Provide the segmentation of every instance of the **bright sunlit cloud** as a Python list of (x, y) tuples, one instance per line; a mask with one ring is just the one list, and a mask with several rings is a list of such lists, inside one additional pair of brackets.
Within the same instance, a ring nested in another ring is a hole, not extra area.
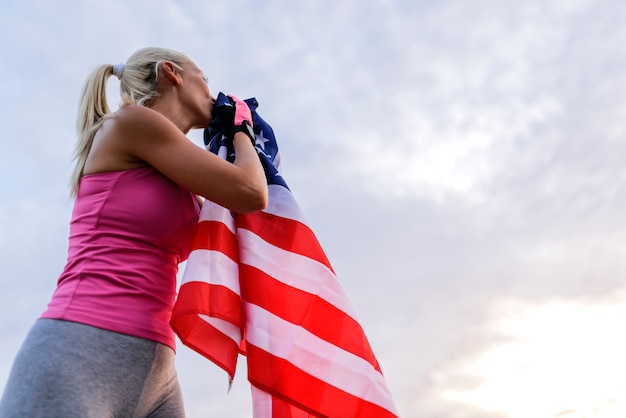
[(511, 418), (557, 417), (562, 418), (602, 418), (626, 416), (626, 341), (623, 337), (624, 320), (626, 316), (626, 298), (619, 303), (594, 304), (571, 302), (554, 302), (536, 306), (525, 306), (521, 314), (503, 317), (497, 324), (499, 331), (513, 338), (513, 342), (500, 345), (488, 351), (466, 367), (465, 372), (479, 378), (482, 382), (475, 388), (463, 391), (451, 391), (447, 394), (450, 398), (491, 411), (505, 413)]

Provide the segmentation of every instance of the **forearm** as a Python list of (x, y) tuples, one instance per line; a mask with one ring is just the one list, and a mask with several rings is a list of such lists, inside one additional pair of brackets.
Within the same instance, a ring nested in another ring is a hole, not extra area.
[(261, 164), (255, 148), (252, 144), (250, 139), (244, 132), (236, 132), (233, 138), (233, 143), (235, 150), (235, 156), (234, 165), (241, 169), (247, 181), (241, 183), (241, 193), (249, 195), (251, 199), (259, 200), (258, 204), (264, 208), (267, 204), (267, 182), (263, 168)]

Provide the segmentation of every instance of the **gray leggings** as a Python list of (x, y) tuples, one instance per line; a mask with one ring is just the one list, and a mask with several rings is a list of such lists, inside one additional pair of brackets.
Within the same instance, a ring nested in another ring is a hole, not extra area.
[(160, 418), (180, 418), (185, 417), (181, 392), (174, 366), (174, 353), (171, 348), (153, 341), (108, 331), (74, 322), (46, 319), (38, 319), (30, 331), (16, 358), (0, 403), (0, 418), (137, 418), (141, 417)]

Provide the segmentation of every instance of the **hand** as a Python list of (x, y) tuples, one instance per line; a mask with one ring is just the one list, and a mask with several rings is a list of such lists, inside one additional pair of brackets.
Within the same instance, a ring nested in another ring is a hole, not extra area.
[(233, 122), (233, 126), (237, 126), (242, 125), (245, 121), (251, 126), (253, 126), (252, 118), (250, 110), (246, 103), (233, 95), (227, 95), (230, 101), (234, 108)]
[(212, 122), (205, 131), (205, 145), (208, 145), (216, 135), (223, 133), (231, 142), (236, 132), (242, 132), (249, 136), (253, 144), (255, 143), (255, 136), (252, 127), (252, 122), (251, 111), (245, 102), (234, 96), (225, 94), (220, 92), (217, 97), (212, 113)]
[(249, 137), (254, 147), (255, 143), (255, 135), (253, 129), (253, 123), (250, 109), (246, 103), (233, 95), (228, 95), (229, 100), (234, 109), (234, 112), (232, 122), (232, 126), (226, 129), (227, 134), (232, 140), (236, 132), (243, 132)]

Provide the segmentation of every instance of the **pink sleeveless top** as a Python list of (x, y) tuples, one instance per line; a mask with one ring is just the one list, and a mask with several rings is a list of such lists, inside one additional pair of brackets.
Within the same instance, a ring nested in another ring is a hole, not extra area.
[(150, 166), (128, 170), (85, 175), (81, 180), (74, 206), (70, 225), (68, 259), (48, 307), (41, 317), (74, 321), (113, 331), (157, 341), (175, 349), (175, 337), (169, 323), (176, 295), (178, 264), (188, 258), (198, 219), (199, 207), (195, 196), (168, 179)]

